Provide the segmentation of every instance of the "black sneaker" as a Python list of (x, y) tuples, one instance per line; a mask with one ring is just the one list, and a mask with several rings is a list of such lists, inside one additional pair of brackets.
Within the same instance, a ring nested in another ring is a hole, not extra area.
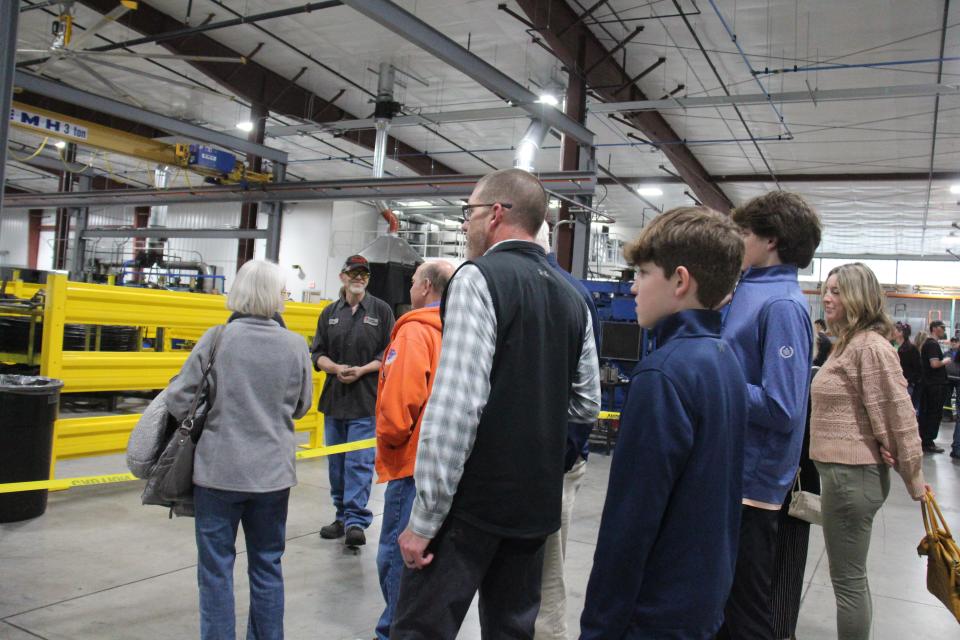
[(365, 545), (365, 534), (363, 528), (356, 526), (351, 526), (346, 532), (344, 544), (349, 547), (356, 547)]
[(319, 534), (322, 539), (336, 539), (344, 536), (344, 525), (342, 521), (336, 520), (334, 522), (321, 528)]
[(934, 443), (923, 443), (922, 448), (923, 452), (930, 453), (943, 453), (944, 449), (938, 446)]

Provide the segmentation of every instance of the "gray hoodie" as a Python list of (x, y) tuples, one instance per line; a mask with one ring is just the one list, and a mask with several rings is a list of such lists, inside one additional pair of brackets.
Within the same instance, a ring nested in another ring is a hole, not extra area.
[[(312, 397), (312, 371), (307, 343), (304, 338), (282, 327), (276, 321), (257, 317), (240, 317), (228, 323), (223, 331), (210, 378), (212, 404), (195, 455), (193, 478), (196, 485), (214, 489), (260, 493), (286, 489), (296, 484), (294, 422), (310, 409)], [(202, 378), (202, 369), (208, 361), (215, 336), (214, 330), (208, 330), (200, 339), (185, 363), (179, 376), (172, 380), (167, 389), (167, 409), (178, 420), (185, 418)]]

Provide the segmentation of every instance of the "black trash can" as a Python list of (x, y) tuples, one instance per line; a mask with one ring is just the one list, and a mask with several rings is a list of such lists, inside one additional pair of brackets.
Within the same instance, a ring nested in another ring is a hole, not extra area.
[[(54, 423), (58, 415), (59, 397), (63, 382), (59, 380), (36, 376), (0, 375), (0, 484), (42, 480), (49, 479), (52, 450)], [(21, 521), (42, 515), (47, 507), (47, 489), (12, 493), (0, 493), (0, 523)]]

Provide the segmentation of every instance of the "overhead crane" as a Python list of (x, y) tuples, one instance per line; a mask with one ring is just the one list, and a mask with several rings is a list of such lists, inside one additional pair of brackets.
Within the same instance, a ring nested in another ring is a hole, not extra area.
[(244, 162), (231, 153), (206, 145), (183, 143), (173, 144), (133, 134), (14, 101), (10, 113), (10, 124), (16, 128), (57, 140), (184, 169), (202, 176), (210, 182), (221, 184), (267, 183), (271, 181), (270, 174), (248, 170)]

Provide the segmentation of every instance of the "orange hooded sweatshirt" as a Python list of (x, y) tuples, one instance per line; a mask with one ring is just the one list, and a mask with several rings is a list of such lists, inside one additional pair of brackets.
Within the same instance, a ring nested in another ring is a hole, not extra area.
[(422, 418), (432, 387), (440, 356), (441, 336), (441, 323), (439, 305), (412, 310), (400, 317), (393, 328), (390, 344), (385, 351), (380, 371), (375, 413), (377, 446), (376, 453), (376, 467), (379, 483), (411, 476), (413, 473)]

